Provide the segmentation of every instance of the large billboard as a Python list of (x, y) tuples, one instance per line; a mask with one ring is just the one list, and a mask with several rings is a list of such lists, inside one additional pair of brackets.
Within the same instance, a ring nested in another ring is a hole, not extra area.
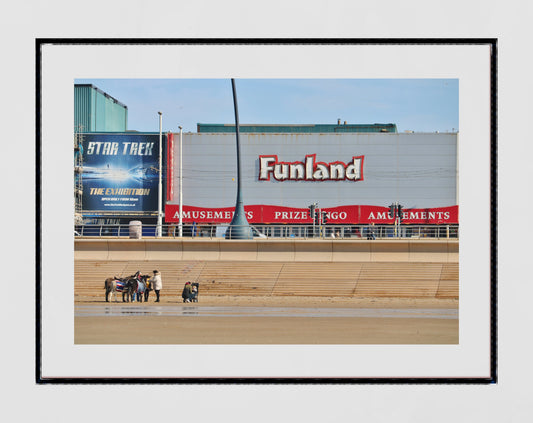
[[(310, 219), (305, 217), (309, 205), (317, 203), (319, 208), (330, 214), (328, 223), (365, 223), (371, 221), (387, 223), (386, 212), (390, 204), (399, 203), (410, 213), (405, 215), (405, 223), (430, 223), (441, 224), (457, 222), (457, 133), (329, 133), (325, 134), (247, 133), (240, 135), (241, 159), (242, 195), (249, 221), (257, 223), (310, 223)], [(228, 220), (227, 211), (234, 208), (237, 190), (235, 134), (203, 133), (183, 133), (183, 219), (218, 222)], [(166, 222), (175, 222), (179, 201), (179, 191), (175, 190), (167, 201), (165, 218)], [(174, 145), (174, 187), (179, 186), (179, 150)]]
[(106, 212), (123, 213), (156, 212), (158, 208), (159, 156), (159, 134), (123, 133), (94, 134), (86, 132), (83, 136), (83, 164), (82, 179), (83, 189), (82, 208), (84, 213), (97, 213)]

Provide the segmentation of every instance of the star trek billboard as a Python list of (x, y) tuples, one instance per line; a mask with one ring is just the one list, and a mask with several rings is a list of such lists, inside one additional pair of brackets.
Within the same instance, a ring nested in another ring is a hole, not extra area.
[(88, 133), (83, 135), (83, 157), (82, 180), (83, 190), (82, 207), (84, 212), (120, 212), (124, 213), (157, 212), (158, 206), (159, 158), (159, 134), (118, 134), (114, 133), (104, 134)]

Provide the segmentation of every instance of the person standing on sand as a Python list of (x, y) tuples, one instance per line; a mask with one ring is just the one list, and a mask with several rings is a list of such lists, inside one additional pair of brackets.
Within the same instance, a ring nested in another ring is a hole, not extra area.
[(160, 302), (160, 291), (162, 288), (162, 282), (161, 275), (158, 270), (153, 270), (154, 275), (150, 280), (150, 282), (156, 294), (156, 301), (154, 302)]

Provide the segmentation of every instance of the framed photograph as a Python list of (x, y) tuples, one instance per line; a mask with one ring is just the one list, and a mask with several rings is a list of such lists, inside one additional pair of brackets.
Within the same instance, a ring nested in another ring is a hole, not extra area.
[[(262, 40), (38, 39), (36, 44), (38, 205), (37, 322), (36, 378), (38, 383), (326, 383), (493, 383), (497, 382), (496, 295), (496, 149), (497, 42), (493, 39), (295, 39)], [(105, 277), (133, 276), (140, 266), (151, 281), (161, 267), (175, 273), (162, 287), (162, 304), (107, 302)], [(108, 111), (129, 114), (122, 129), (104, 125), (96, 110), (82, 130), (76, 131), (77, 86), (109, 102)], [(241, 179), (247, 194), (243, 211), (252, 227), (251, 244), (225, 239), (239, 204), (234, 197)], [(137, 91), (162, 103), (147, 119), (109, 88), (114, 85), (120, 93)], [(181, 290), (187, 281), (200, 281), (199, 302), (192, 310)], [(232, 261), (239, 264), (232, 277), (264, 272), (262, 284), (223, 277)], [(249, 148), (243, 152), (244, 170), (235, 170), (235, 134)], [(293, 89), (291, 100), (269, 104), (272, 116), (265, 117), (259, 103), (284, 94)], [(157, 153), (160, 148), (166, 167), (157, 205)], [(135, 239), (130, 222), (138, 220), (155, 232)], [(71, 196), (77, 180), (84, 195), (85, 210)], [(78, 158), (85, 163), (83, 183), (75, 176)], [(228, 156), (232, 171), (212, 170)], [(180, 199), (182, 175), (188, 185), (188, 200)], [(240, 285), (248, 304), (227, 287)], [(405, 117), (406, 122), (380, 121), (386, 115)], [(358, 116), (331, 116), (343, 110), (357, 111)], [(336, 294), (322, 293), (321, 277)], [(353, 110), (341, 102), (356, 100), (361, 108)], [(446, 122), (440, 126), (431, 120), (434, 114)], [(137, 357), (158, 357), (137, 365)], [(238, 121), (239, 113), (256, 122)], [(190, 263), (205, 264), (195, 273)], [(340, 269), (333, 279), (327, 277), (333, 268)], [(177, 162), (182, 147), (185, 166)], [(213, 115), (225, 121), (206, 122)], [(78, 143), (84, 153), (72, 154)], [(291, 113), (298, 109), (305, 111), (297, 118)], [(129, 170), (116, 170), (127, 161)]]

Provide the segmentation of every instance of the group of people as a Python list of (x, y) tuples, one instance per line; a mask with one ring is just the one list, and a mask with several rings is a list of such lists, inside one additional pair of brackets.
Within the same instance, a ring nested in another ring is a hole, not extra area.
[[(135, 301), (135, 300), (139, 301), (139, 296), (143, 295), (146, 302), (148, 299), (149, 291), (154, 290), (155, 294), (156, 294), (156, 298), (155, 302), (160, 302), (160, 292), (162, 288), (162, 284), (161, 275), (158, 270), (153, 270), (153, 275), (151, 278), (143, 280), (146, 282), (142, 286), (142, 291), (139, 286), (137, 292), (133, 292), (132, 295), (131, 301)], [(141, 274), (138, 271), (137, 274)], [(143, 277), (148, 277), (147, 275)]]
[[(198, 302), (198, 290), (199, 284), (188, 281), (185, 285), (182, 294), (183, 302)], [(160, 302), (160, 292), (163, 286), (162, 281), (161, 273), (157, 270), (153, 270), (153, 277), (148, 280), (148, 288), (153, 289), (156, 295), (156, 299), (155, 302)]]

